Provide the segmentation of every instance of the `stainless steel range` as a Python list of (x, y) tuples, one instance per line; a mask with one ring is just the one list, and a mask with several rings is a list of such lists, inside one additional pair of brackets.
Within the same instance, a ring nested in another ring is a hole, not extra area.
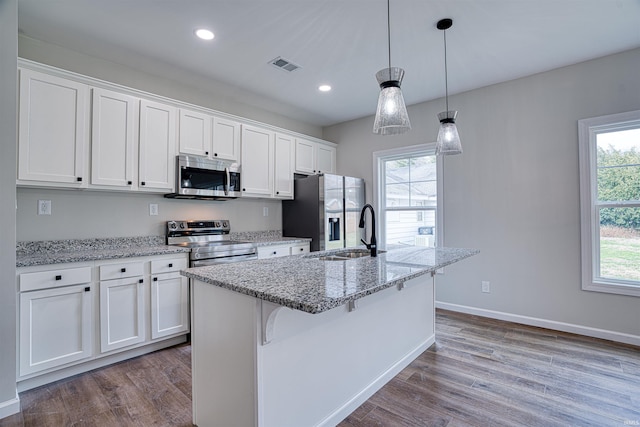
[(257, 259), (256, 245), (250, 242), (230, 241), (230, 222), (226, 220), (175, 220), (167, 222), (167, 244), (190, 248), (190, 266), (195, 267)]

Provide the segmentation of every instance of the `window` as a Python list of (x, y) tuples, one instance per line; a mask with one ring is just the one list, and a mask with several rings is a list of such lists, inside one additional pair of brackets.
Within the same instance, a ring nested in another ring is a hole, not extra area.
[(640, 111), (580, 120), (579, 123), (580, 179), (581, 192), (582, 288), (586, 290), (640, 296)]
[(435, 144), (426, 144), (398, 149), (374, 152), (374, 181), (376, 185), (376, 204), (380, 219), (378, 233), (380, 237), (378, 241), (380, 247), (385, 248), (389, 245), (422, 246), (433, 247), (442, 243), (441, 236), (442, 223), (440, 210), (442, 193), (441, 188), (441, 159), (435, 156)]

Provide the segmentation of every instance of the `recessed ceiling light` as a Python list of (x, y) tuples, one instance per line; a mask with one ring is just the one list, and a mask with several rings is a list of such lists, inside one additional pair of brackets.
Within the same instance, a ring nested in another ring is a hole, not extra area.
[(319, 91), (323, 92), (327, 92), (331, 90), (332, 89), (330, 85), (326, 85), (320, 85), (318, 88)]
[(211, 40), (214, 38), (214, 34), (210, 30), (204, 29), (199, 29), (195, 30), (195, 35), (201, 39), (206, 40)]

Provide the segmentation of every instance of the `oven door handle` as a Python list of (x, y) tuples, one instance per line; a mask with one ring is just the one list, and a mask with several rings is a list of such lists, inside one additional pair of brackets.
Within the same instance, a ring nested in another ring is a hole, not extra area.
[(230, 174), (228, 166), (227, 168), (226, 166), (224, 170), (225, 172), (224, 192), (225, 196), (229, 194), (230, 180)]
[(252, 260), (257, 260), (257, 254), (249, 254), (247, 255), (243, 255), (227, 257), (223, 257), (215, 258), (200, 260), (192, 260), (190, 267), (197, 267), (213, 265), (217, 265), (238, 262)]

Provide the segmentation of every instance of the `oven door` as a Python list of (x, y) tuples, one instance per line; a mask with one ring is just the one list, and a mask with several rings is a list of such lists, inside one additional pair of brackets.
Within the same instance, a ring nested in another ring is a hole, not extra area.
[(257, 254), (250, 254), (248, 255), (240, 255), (220, 257), (206, 259), (194, 260), (191, 261), (191, 267), (198, 267), (230, 263), (246, 261), (251, 260), (257, 260)]

